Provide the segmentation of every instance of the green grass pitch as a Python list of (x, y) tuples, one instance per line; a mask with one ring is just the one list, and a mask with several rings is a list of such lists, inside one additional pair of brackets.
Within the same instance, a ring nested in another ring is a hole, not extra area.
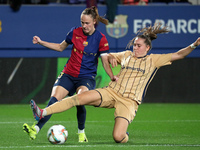
[[(78, 143), (76, 113), (76, 109), (74, 108), (62, 113), (54, 114), (48, 123), (44, 127), (38, 135), (36, 140), (33, 141), (29, 140), (28, 136), (23, 132), (22, 127), (23, 123), (32, 124), (34, 121), (31, 110), (29, 105), (0, 105), (0, 149), (4, 150), (17, 150), (15, 149), (23, 150), (27, 149), (30, 150), (60, 150), (64, 149), (91, 150), (119, 150), (117, 149), (124, 150), (183, 150), (200, 149), (200, 104), (156, 104), (145, 103), (139, 106), (137, 115), (134, 120), (129, 126), (128, 131), (130, 134), (128, 143), (124, 144), (116, 144), (112, 137), (112, 133), (114, 122), (114, 109), (96, 108), (92, 106), (86, 106), (87, 110), (86, 132), (89, 142), (87, 143)], [(68, 139), (66, 143), (62, 145), (53, 145), (49, 143), (46, 136), (48, 128), (55, 124), (61, 124), (65, 126), (69, 133)], [(45, 107), (45, 105), (39, 105), (41, 108)]]

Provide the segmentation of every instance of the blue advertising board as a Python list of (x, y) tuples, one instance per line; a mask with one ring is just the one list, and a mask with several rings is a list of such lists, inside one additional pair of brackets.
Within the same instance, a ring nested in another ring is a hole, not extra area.
[[(58, 43), (62, 42), (70, 29), (75, 26), (80, 26), (80, 14), (86, 7), (82, 5), (72, 6), (66, 5), (52, 6), (54, 5), (39, 6), (22, 5), (18, 12), (13, 12), (10, 7), (5, 5), (0, 7), (0, 57), (70, 57), (70, 47), (62, 53), (52, 51), (41, 46), (32, 44), (32, 39), (34, 35), (38, 35), (43, 40)], [(138, 30), (145, 26), (153, 25), (155, 22), (159, 22), (164, 25), (168, 25), (171, 31), (170, 33), (158, 35), (158, 38), (153, 43), (153, 48), (152, 52), (165, 53), (175, 51), (192, 43), (200, 34), (200, 20), (199, 16), (200, 12), (200, 6), (191, 6), (193, 5), (183, 6), (127, 6), (119, 5), (116, 17), (114, 23), (106, 26), (101, 23), (97, 27), (98, 30), (105, 34), (108, 40), (111, 52), (116, 52), (125, 50), (127, 44), (135, 35)], [(98, 7), (100, 16), (105, 16), (107, 7), (102, 5)], [(188, 56), (193, 57), (200, 57), (200, 52), (197, 50)]]

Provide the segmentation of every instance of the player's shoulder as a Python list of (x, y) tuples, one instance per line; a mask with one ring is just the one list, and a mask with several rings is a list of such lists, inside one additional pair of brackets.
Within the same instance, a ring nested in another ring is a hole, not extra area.
[(71, 31), (78, 31), (76, 32), (82, 31), (82, 27), (75, 26), (71, 28)]
[(77, 30), (77, 27), (72, 27), (67, 34), (67, 35), (72, 34), (73, 34), (73, 32), (76, 28)]
[(131, 50), (125, 50), (124, 53), (124, 57), (126, 58), (132, 56), (133, 54)]
[(167, 59), (171, 60), (171, 57), (172, 53), (166, 53), (168, 54), (162, 53), (164, 54), (151, 54), (150, 53), (149, 58), (155, 61), (159, 60), (163, 60)]
[(127, 58), (128, 56), (132, 55), (132, 51), (128, 50), (123, 51), (114, 53), (112, 53), (110, 54), (117, 55), (118, 56)]
[(96, 29), (95, 31), (95, 35), (97, 35), (101, 37), (106, 37), (105, 34), (104, 34), (100, 31)]
[(148, 55), (147, 54), (147, 58), (151, 59), (155, 60), (153, 59), (157, 59), (162, 55), (160, 54), (156, 54), (152, 53)]
[(132, 51), (130, 50), (125, 50), (124, 53), (128, 54), (132, 54)]
[(167, 53), (167, 54), (164, 53), (160, 54), (156, 54), (153, 53), (149, 54), (149, 57), (164, 57), (170, 55), (171, 55), (171, 53)]

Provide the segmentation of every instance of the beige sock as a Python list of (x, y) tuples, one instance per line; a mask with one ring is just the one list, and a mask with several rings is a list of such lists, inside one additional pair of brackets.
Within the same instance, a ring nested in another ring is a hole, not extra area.
[(70, 97), (69, 97), (61, 100), (55, 103), (44, 109), (46, 112), (44, 115), (44, 116), (51, 115), (51, 114), (63, 112), (75, 106), (79, 105), (79, 101), (77, 95), (75, 95)]

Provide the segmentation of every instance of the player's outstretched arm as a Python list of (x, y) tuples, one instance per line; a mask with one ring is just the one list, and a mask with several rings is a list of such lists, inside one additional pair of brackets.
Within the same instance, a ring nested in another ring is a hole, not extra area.
[(39, 44), (50, 49), (61, 52), (68, 47), (69, 44), (68, 43), (67, 44), (65, 40), (59, 44), (60, 43), (52, 43), (41, 40), (38, 36), (34, 36), (33, 39), (33, 44)]
[(101, 55), (102, 63), (104, 68), (106, 72), (109, 76), (112, 81), (115, 81), (116, 78), (114, 76), (111, 68), (109, 64), (108, 58), (108, 54), (103, 54), (105, 55)]
[(191, 53), (196, 47), (200, 45), (200, 36), (196, 41), (187, 47), (184, 48), (172, 54), (172, 58), (171, 61), (174, 61), (185, 58), (185, 57)]
[(116, 59), (113, 55), (109, 54), (108, 55), (108, 60), (111, 65), (113, 68), (116, 67), (117, 67), (118, 63)]

